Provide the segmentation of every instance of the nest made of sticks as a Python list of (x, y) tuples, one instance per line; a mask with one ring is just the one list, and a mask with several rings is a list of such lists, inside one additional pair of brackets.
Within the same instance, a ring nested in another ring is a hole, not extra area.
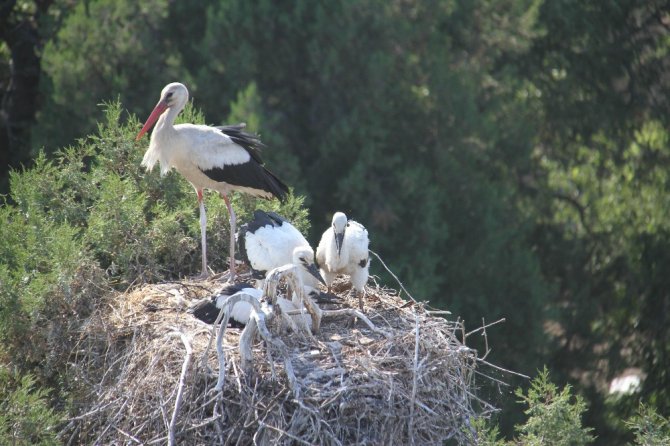
[[(198, 299), (214, 295), (223, 284), (216, 281), (185, 281), (146, 286), (110, 296), (106, 305), (96, 310), (83, 328), (68, 371), (83, 385), (74, 398), (80, 409), (63, 430), (60, 437), (68, 444), (158, 444), (178, 442), (182, 444), (442, 444), (451, 437), (465, 444), (471, 419), (491, 407), (475, 396), (475, 372), (479, 363), (476, 351), (461, 344), (465, 336), (463, 324), (432, 315), (422, 304), (402, 300), (395, 291), (378, 286), (366, 287), (365, 314), (384, 335), (349, 317), (323, 319), (320, 331), (312, 336), (297, 331), (279, 335), (288, 351), (296, 383), (289, 383), (283, 358), (270, 343), (258, 341), (253, 346), (253, 373), (243, 373), (240, 367), (239, 345), (240, 331), (229, 328), (225, 331), (226, 379), (221, 393), (214, 390), (220, 366), (215, 350), (207, 347), (215, 334), (212, 327), (194, 318), (187, 310)], [(333, 290), (341, 299), (339, 306), (357, 307), (359, 303), (348, 295), (349, 283), (339, 278)]]

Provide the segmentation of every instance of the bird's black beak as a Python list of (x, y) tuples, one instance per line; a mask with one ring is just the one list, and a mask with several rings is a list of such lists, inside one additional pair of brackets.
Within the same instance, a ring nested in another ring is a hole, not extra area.
[(338, 256), (340, 256), (343, 243), (344, 236), (345, 236), (344, 232), (338, 233), (337, 232), (334, 234), (335, 238), (335, 242), (338, 254)]
[(319, 271), (315, 263), (310, 265), (304, 265), (304, 266), (308, 272), (316, 278), (324, 285), (326, 285), (326, 284)]
[(315, 292), (314, 295), (310, 294), (310, 296), (317, 304), (330, 303), (340, 303), (341, 299), (336, 295), (332, 293), (319, 292)]

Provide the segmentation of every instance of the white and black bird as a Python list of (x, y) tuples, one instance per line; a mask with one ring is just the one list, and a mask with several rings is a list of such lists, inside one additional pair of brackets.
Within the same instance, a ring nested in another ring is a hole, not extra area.
[(162, 176), (174, 167), (196, 190), (200, 212), (201, 237), (202, 249), (202, 277), (208, 276), (206, 242), (206, 213), (203, 202), (203, 189), (218, 191), (227, 206), (230, 218), (231, 233), (230, 254), (230, 281), (234, 281), (235, 271), (234, 254), (235, 214), (228, 197), (231, 192), (237, 191), (268, 199), (275, 197), (283, 201), (288, 193), (288, 187), (278, 178), (264, 167), (259, 153), (264, 146), (258, 137), (243, 131), (244, 124), (218, 127), (204, 125), (184, 124), (174, 125), (175, 119), (187, 103), (189, 96), (188, 90), (182, 83), (169, 83), (162, 91), (160, 99), (137, 136), (137, 141), (155, 124), (157, 125), (151, 135), (149, 147), (144, 156), (142, 163), (150, 172), (159, 161)]
[[(230, 284), (226, 286), (217, 294), (208, 299), (203, 300), (195, 304), (189, 311), (193, 316), (202, 321), (209, 324), (213, 324), (216, 320), (223, 304), (229, 297), (238, 293), (244, 293), (260, 300), (263, 294), (262, 290), (255, 288), (252, 284), (244, 282)], [(243, 326), (247, 324), (252, 307), (248, 302), (240, 301), (234, 305), (231, 311), (229, 322), (231, 326), (238, 327)]]
[[(224, 303), (229, 297), (239, 293), (245, 293), (261, 301), (263, 291), (248, 283), (237, 283), (228, 286), (210, 299), (203, 300), (195, 304), (189, 311), (196, 318), (208, 324), (213, 324), (216, 320)], [(233, 327), (241, 328), (248, 323), (252, 308), (252, 305), (244, 301), (240, 301), (235, 304), (231, 310), (229, 324)], [(295, 297), (291, 300), (281, 297), (277, 297), (277, 303), (285, 313), (301, 309)], [(311, 298), (314, 302), (318, 302), (323, 298), (323, 294), (313, 287), (305, 286), (305, 292), (306, 298)], [(296, 322), (304, 326), (308, 326), (312, 323), (310, 314), (306, 312), (292, 316)], [(273, 311), (271, 306), (264, 302), (261, 302), (261, 309), (267, 313)], [(301, 322), (298, 318), (302, 318)]]
[(316, 288), (320, 282), (325, 284), (314, 261), (314, 252), (305, 237), (286, 219), (275, 213), (256, 210), (251, 221), (241, 226), (237, 239), (242, 259), (251, 267), (252, 277), (259, 280), (263, 280), (268, 272), (273, 269), (291, 263), (298, 267), (298, 271), (304, 285)]
[(352, 220), (348, 220), (346, 214), (337, 211), (333, 216), (331, 227), (324, 232), (316, 251), (316, 259), (330, 294), (332, 284), (335, 278), (339, 274), (349, 275), (352, 285), (354, 294), (358, 294), (360, 308), (363, 310), (363, 300), (364, 288), (369, 276), (369, 253), (368, 249), (369, 243), (368, 233), (364, 226)]

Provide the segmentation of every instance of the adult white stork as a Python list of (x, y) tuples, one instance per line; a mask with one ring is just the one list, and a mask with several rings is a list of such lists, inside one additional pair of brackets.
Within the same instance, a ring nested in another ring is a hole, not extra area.
[(169, 83), (162, 91), (160, 99), (137, 136), (137, 141), (156, 123), (156, 127), (151, 135), (149, 147), (144, 156), (142, 163), (149, 172), (159, 161), (162, 176), (174, 168), (189, 181), (196, 191), (200, 210), (201, 241), (202, 249), (202, 277), (208, 276), (206, 242), (206, 213), (203, 201), (203, 189), (218, 191), (225, 202), (229, 213), (231, 230), (230, 237), (230, 282), (234, 281), (235, 273), (234, 255), (235, 251), (235, 214), (228, 197), (232, 191), (240, 191), (251, 195), (269, 199), (275, 197), (284, 201), (288, 192), (288, 187), (273, 174), (264, 167), (260, 154), (263, 145), (257, 136), (243, 132), (244, 125), (213, 127), (204, 125), (184, 124), (174, 125), (175, 119), (187, 103), (189, 95), (187, 89), (182, 83)]
[(267, 272), (275, 268), (292, 263), (299, 267), (298, 271), (304, 285), (316, 288), (320, 282), (325, 284), (314, 262), (314, 252), (305, 237), (287, 220), (274, 212), (267, 212), (256, 210), (251, 221), (242, 225), (237, 238), (242, 259), (251, 267), (252, 277), (259, 280), (265, 279)]
[[(246, 282), (232, 284), (226, 287), (216, 295), (209, 299), (203, 300), (195, 304), (189, 311), (196, 318), (208, 324), (213, 324), (216, 320), (224, 303), (228, 297), (238, 293), (244, 293), (256, 298), (260, 301), (263, 293), (261, 290)], [(231, 311), (229, 322), (231, 326), (239, 328), (244, 326), (248, 323), (252, 307), (248, 302), (240, 301), (235, 304)], [(295, 298), (292, 301), (282, 297), (277, 297), (277, 303), (281, 308), (284, 313), (301, 309)], [(321, 293), (316, 289), (305, 285), (305, 292), (306, 296), (316, 302), (320, 301), (323, 298)], [(311, 316), (306, 311), (303, 314), (295, 315), (293, 319), (302, 318), (301, 324), (307, 326), (311, 325)], [(271, 311), (272, 307), (263, 302), (261, 307), (267, 312)]]
[(364, 226), (352, 220), (348, 220), (345, 214), (337, 211), (333, 216), (331, 227), (324, 232), (317, 248), (316, 259), (330, 294), (332, 284), (337, 274), (348, 274), (352, 283), (354, 295), (358, 293), (360, 310), (363, 311), (363, 300), (364, 288), (369, 276), (369, 254), (368, 250), (369, 242), (368, 233)]

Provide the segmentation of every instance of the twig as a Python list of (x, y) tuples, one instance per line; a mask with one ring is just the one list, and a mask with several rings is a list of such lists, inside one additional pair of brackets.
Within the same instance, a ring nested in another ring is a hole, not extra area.
[(463, 340), (467, 339), (471, 335), (483, 330), (486, 330), (486, 328), (493, 326), (506, 321), (506, 318), (502, 318), (496, 321), (482, 326), (469, 332), (463, 334)]
[(491, 350), (489, 349), (488, 342), (488, 338), (486, 330), (485, 320), (482, 316), (482, 322), (483, 330), (482, 335), (484, 338), (485, 345), (484, 352), (482, 359), (484, 359), (487, 357)]
[(243, 292), (238, 292), (227, 298), (222, 304), (220, 313), (214, 325), (218, 326), (218, 332), (216, 342), (217, 353), (219, 361), (219, 374), (215, 388), (216, 391), (220, 391), (223, 389), (225, 378), (225, 353), (223, 350), (222, 344), (226, 326), (230, 317), (231, 311), (230, 311), (236, 303), (243, 301), (249, 303), (255, 312), (261, 312), (259, 301), (255, 297)]
[(311, 446), (311, 443), (310, 443), (299, 438), (287, 432), (276, 427), (272, 426), (268, 424), (263, 421), (259, 421), (259, 423), (260, 427), (269, 428), (267, 429), (273, 430), (292, 439), (292, 440), (305, 445)]
[(179, 380), (175, 404), (169, 427), (169, 432), (168, 445), (172, 446), (176, 444), (175, 433), (177, 418), (182, 401), (185, 377), (189, 367), (192, 353), (192, 349), (190, 341), (187, 336), (180, 332), (173, 332), (169, 334), (179, 336), (186, 349), (186, 355), (182, 367), (181, 374)]
[(101, 406), (99, 406), (92, 410), (81, 415), (76, 416), (69, 419), (71, 421), (70, 422), (82, 419), (95, 414), (100, 411), (115, 403), (115, 401), (113, 401), (108, 403)]
[(125, 432), (117, 427), (114, 427), (117, 431), (134, 442), (138, 444), (142, 444), (142, 442), (140, 440), (133, 436)]
[(377, 258), (388, 272), (390, 273), (397, 282), (401, 288), (413, 302), (418, 303), (416, 299), (414, 299), (412, 295), (406, 290), (403, 284), (399, 279), (383, 261), (379, 255), (375, 252), (371, 250), (368, 251), (377, 257)]
[(293, 290), (294, 296), (293, 301), (296, 306), (300, 308), (304, 307), (310, 315), (312, 321), (311, 334), (316, 333), (320, 330), (321, 317), (322, 317), (320, 308), (309, 298), (304, 293), (304, 287), (300, 276), (297, 272), (297, 267), (291, 263), (283, 266), (276, 268), (267, 273), (264, 288), (264, 298), (274, 306), (276, 305), (277, 297), (276, 289), (280, 281), (284, 279)]
[(261, 312), (252, 312), (251, 317), (255, 319), (257, 327), (262, 337), (270, 344), (271, 344), (280, 351), (284, 361), (284, 368), (291, 388), (296, 398), (299, 398), (300, 390), (288, 350), (284, 342), (272, 335), (267, 328), (265, 321), (265, 315)]
[(412, 440), (412, 444), (414, 444), (414, 436), (411, 434), (413, 430), (416, 395), (418, 380), (418, 372), (417, 368), (418, 366), (419, 344), (419, 323), (417, 314), (414, 308), (415, 324), (415, 345), (413, 363), (413, 378), (411, 398), (410, 407), (410, 417), (408, 429), (408, 434)]
[(329, 310), (322, 310), (322, 317), (335, 317), (344, 315), (357, 317), (362, 321), (374, 332), (381, 334), (387, 338), (393, 337), (388, 333), (383, 330), (376, 327), (363, 313), (358, 310), (351, 308), (343, 308), (345, 309)]
[(526, 375), (503, 368), (490, 363), (481, 358), (476, 358), (476, 360), (488, 366), (503, 372), (508, 373), (522, 377), (526, 379), (530, 379), (530, 377)]

